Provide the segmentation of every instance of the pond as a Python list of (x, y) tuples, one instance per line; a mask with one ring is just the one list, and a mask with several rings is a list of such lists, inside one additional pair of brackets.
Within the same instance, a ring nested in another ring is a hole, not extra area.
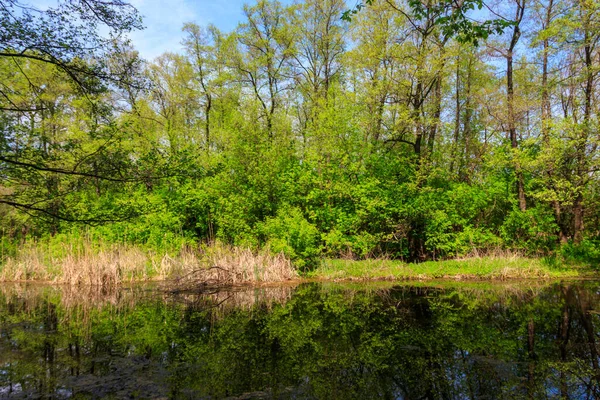
[(173, 293), (157, 286), (134, 286), (117, 290), (29, 285), (0, 285), (0, 398), (36, 398), (59, 399), (127, 398), (354, 399), (519, 399), (556, 398), (587, 399), (600, 398), (599, 338), (600, 332), (600, 281), (579, 281), (547, 284), (525, 283), (498, 284), (482, 283), (379, 284), (341, 285), (330, 283), (308, 283), (292, 286)]

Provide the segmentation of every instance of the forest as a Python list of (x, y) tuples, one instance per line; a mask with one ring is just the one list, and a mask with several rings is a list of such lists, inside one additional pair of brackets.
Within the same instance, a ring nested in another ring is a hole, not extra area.
[(183, 52), (169, 52), (145, 61), (127, 39), (127, 33), (144, 27), (139, 12), (125, 1), (67, 0), (42, 11), (17, 0), (0, 0), (0, 209), (2, 258), (13, 257), (27, 244), (47, 242), (60, 249), (84, 236), (94, 243), (118, 243), (171, 252), (186, 246), (218, 242), (237, 247), (283, 252), (298, 268), (311, 268), (323, 258), (387, 258), (410, 261), (435, 260), (502, 250), (538, 257), (556, 255), (600, 261), (600, 130), (600, 2), (596, 0), (371, 0), (357, 4), (340, 0), (301, 0), (288, 5), (275, 0), (258, 0), (243, 7), (244, 19), (230, 32), (190, 22), (183, 26)]

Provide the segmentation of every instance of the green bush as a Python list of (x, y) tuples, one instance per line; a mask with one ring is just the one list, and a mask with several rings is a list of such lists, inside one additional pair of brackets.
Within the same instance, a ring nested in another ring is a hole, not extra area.
[(550, 211), (550, 210), (539, 207), (535, 207), (522, 211), (519, 209), (513, 209), (507, 216), (501, 228), (501, 236), (507, 246), (514, 248), (521, 249), (531, 252), (534, 250), (545, 252), (551, 251), (556, 247), (557, 239), (557, 232), (558, 228)]
[(559, 253), (562, 259), (569, 263), (585, 264), (596, 269), (600, 269), (600, 240), (583, 240), (581, 243), (577, 244), (570, 242), (564, 245), (560, 248)]
[(300, 210), (296, 207), (290, 208), (285, 207), (279, 210), (275, 217), (268, 218), (258, 226), (260, 232), (270, 250), (277, 253), (282, 252), (291, 259), (300, 270), (306, 271), (315, 267), (322, 250), (320, 243), (320, 234), (318, 230), (314, 225), (307, 221)]
[(351, 249), (351, 242), (349, 238), (343, 232), (336, 228), (335, 228), (330, 231), (322, 235), (324, 243), (325, 249), (327, 255), (333, 257), (338, 257), (346, 252)]

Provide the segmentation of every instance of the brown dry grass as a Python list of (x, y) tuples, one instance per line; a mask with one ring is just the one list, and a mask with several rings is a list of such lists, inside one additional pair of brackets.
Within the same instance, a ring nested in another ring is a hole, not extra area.
[(69, 249), (64, 256), (50, 256), (44, 247), (28, 246), (21, 250), (17, 256), (8, 258), (0, 270), (0, 281), (4, 282), (27, 281), (40, 281), (74, 285), (115, 286), (127, 281), (148, 279), (148, 268), (150, 258), (148, 254), (132, 246), (117, 245), (98, 250), (93, 244), (85, 242), (75, 250)]
[(282, 254), (271, 254), (268, 249), (255, 251), (214, 243), (208, 246), (193, 248), (184, 246), (175, 254), (162, 254), (128, 245), (109, 245), (88, 240), (84, 240), (76, 245), (67, 246), (54, 256), (50, 250), (42, 245), (31, 244), (23, 247), (16, 257), (9, 257), (0, 268), (0, 282), (39, 281), (73, 285), (108, 286), (116, 286), (124, 283), (152, 280), (164, 280), (174, 278), (178, 283), (188, 285), (216, 285), (220, 286), (274, 282), (280, 282), (296, 278), (297, 274), (290, 260)]
[(17, 257), (9, 257), (4, 263), (0, 272), (0, 282), (13, 281), (22, 281), (33, 280), (46, 281), (51, 280), (52, 276), (48, 263), (48, 258), (41, 248), (33, 247), (26, 247), (19, 253)]
[(257, 251), (224, 245), (219, 243), (215, 243), (204, 249), (201, 265), (191, 270), (184, 268), (178, 269), (185, 273), (179, 276), (176, 283), (182, 287), (197, 286), (232, 285), (282, 282), (297, 278), (298, 275), (290, 260), (282, 254), (273, 254), (267, 249)]
[(77, 255), (69, 255), (60, 262), (62, 273), (59, 279), (60, 283), (67, 283), (71, 285), (87, 285), (110, 286), (118, 285), (126, 281), (141, 280), (148, 279), (146, 267), (148, 263), (148, 255), (138, 249), (131, 247), (120, 246), (109, 250), (96, 253)]

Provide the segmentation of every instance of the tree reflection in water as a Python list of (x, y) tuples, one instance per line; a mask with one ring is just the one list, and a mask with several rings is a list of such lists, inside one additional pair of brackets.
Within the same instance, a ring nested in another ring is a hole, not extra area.
[(226, 290), (209, 293), (173, 293), (156, 288), (134, 287), (111, 292), (39, 286), (0, 286), (0, 397), (91, 398), (111, 397), (174, 398), (335, 398), (456, 399), (543, 398), (600, 399), (600, 374), (598, 348), (600, 282), (571, 282), (544, 287), (480, 285), (474, 284), (435, 287), (308, 284), (292, 287)]

